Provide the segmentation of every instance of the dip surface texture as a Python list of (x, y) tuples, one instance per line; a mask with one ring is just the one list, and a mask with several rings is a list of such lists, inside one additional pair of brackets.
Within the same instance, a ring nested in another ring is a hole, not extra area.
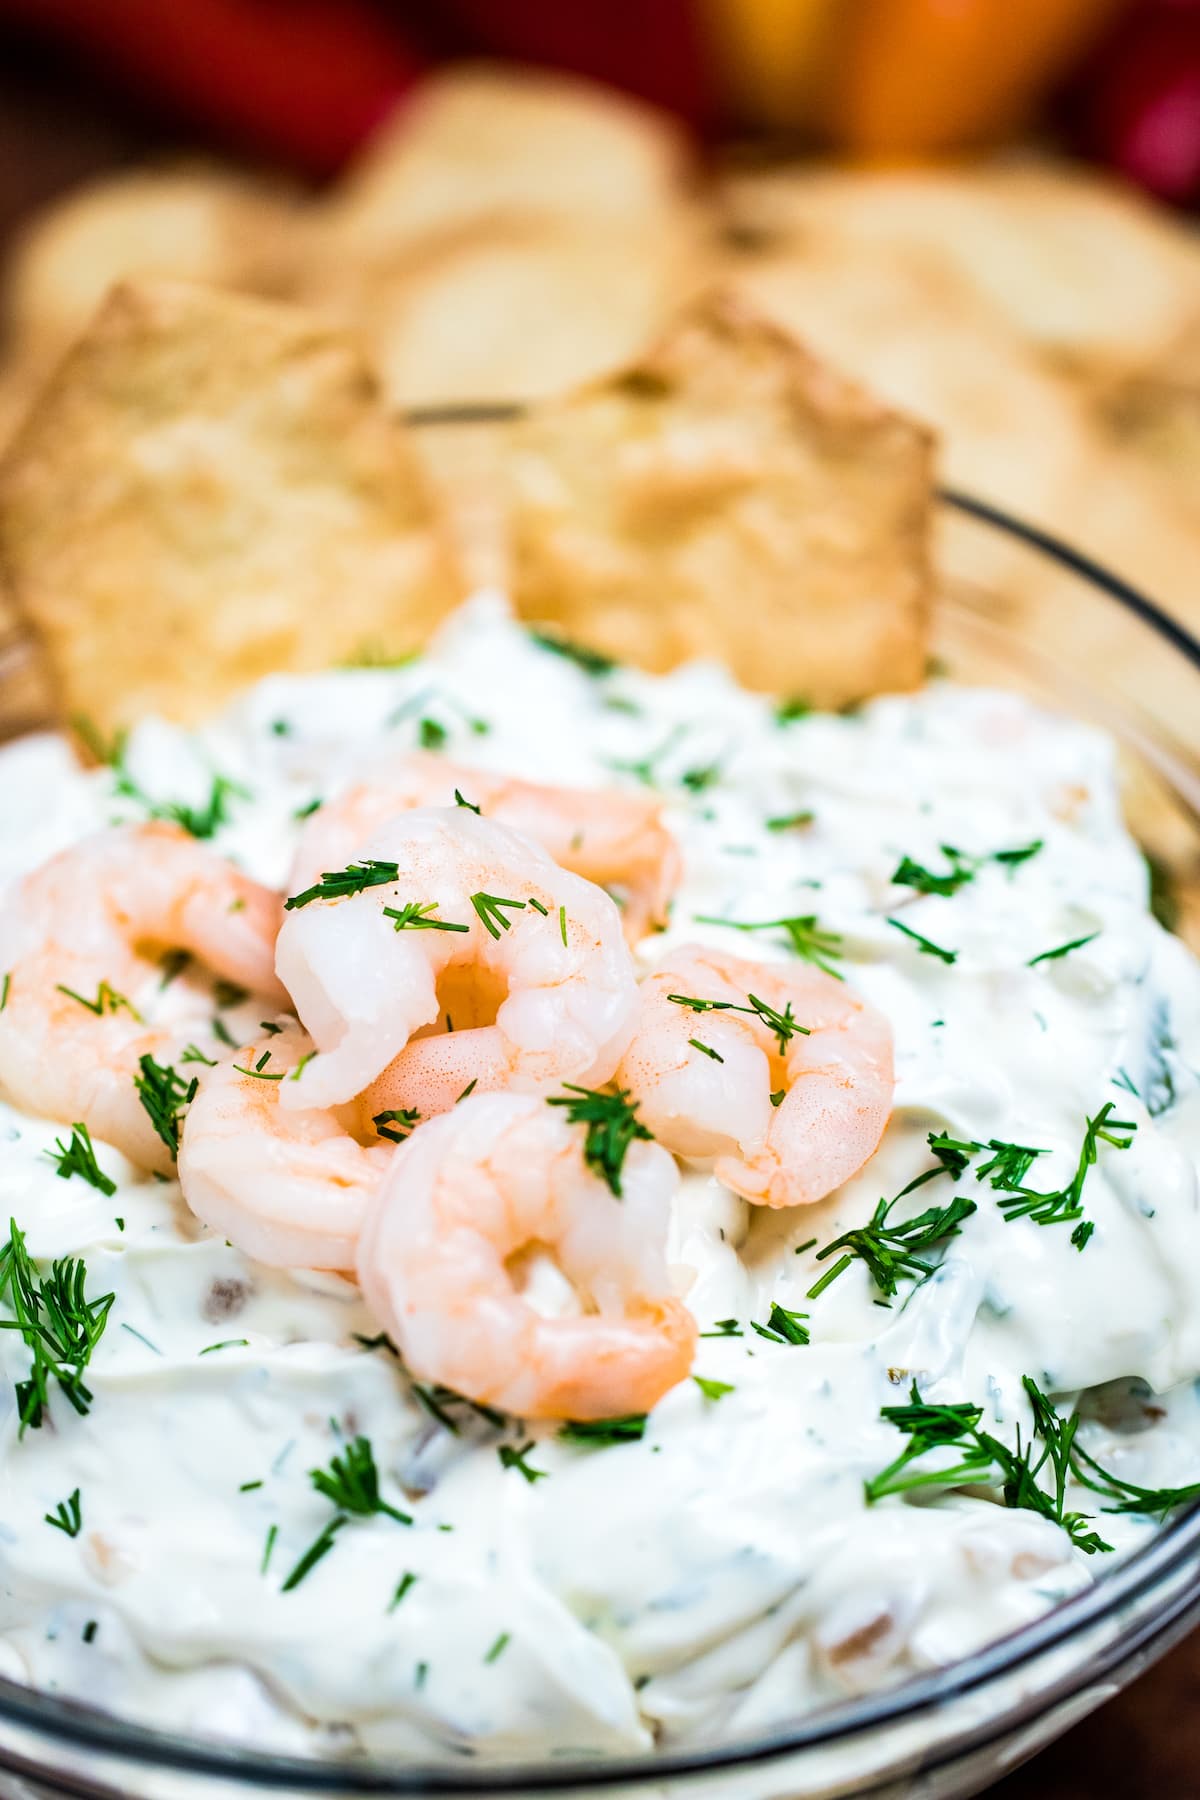
[[(1066, 1417), (1082, 1393), (1080, 1443), (1123, 1480), (1153, 1489), (1200, 1478), (1200, 1209), (1200, 971), (1150, 914), (1146, 865), (1120, 820), (1112, 745), (1013, 696), (940, 684), (842, 716), (779, 711), (706, 665), (657, 679), (623, 668), (596, 673), (535, 641), (486, 596), (463, 611), (419, 662), (262, 682), (227, 715), (194, 734), (151, 721), (135, 731), (118, 766), (83, 771), (60, 738), (28, 738), (0, 753), (0, 881), (6, 884), (87, 833), (174, 803), (202, 816), (223, 777), (211, 843), (256, 878), (283, 889), (303, 816), (387, 751), (440, 748), (457, 762), (575, 786), (651, 785), (662, 794), (685, 864), (669, 927), (639, 947), (639, 972), (688, 939), (770, 962), (813, 950), (889, 1017), (896, 1040), (895, 1112), (880, 1150), (854, 1180), (815, 1207), (756, 1211), (697, 1167), (686, 1171), (671, 1233), (672, 1277), (702, 1330), (695, 1372), (654, 1410), (640, 1439), (592, 1444), (485, 1416), (456, 1397), (414, 1390), (347, 1278), (260, 1268), (194, 1220), (173, 1184), (141, 1175), (98, 1139), (94, 1153), (115, 1194), (60, 1174), (50, 1153), (70, 1129), (0, 1104), (0, 1204), (43, 1271), (55, 1257), (83, 1257), (88, 1295), (116, 1297), (87, 1372), (91, 1409), (78, 1415), (52, 1385), (48, 1421), (19, 1437), (14, 1392), (31, 1361), (20, 1331), (0, 1332), (0, 1673), (161, 1726), (316, 1754), (602, 1756), (739, 1735), (957, 1657), (1037, 1616), (1115, 1560), (1082, 1552), (1050, 1517), (1000, 1504), (1000, 1491), (863, 1493), (908, 1441), (880, 1409), (923, 1400), (982, 1407), (982, 1427), (1009, 1445), (1030, 1440), (1029, 1376)], [(859, 1253), (819, 1253), (927, 1172), (888, 1217), (895, 1224), (960, 1196), (976, 1209), (884, 1291)], [(183, 966), (131, 1002), (188, 1021), (203, 1056), (255, 1039), (262, 1009)], [(291, 1579), (336, 1514), (308, 1474), (366, 1436), (393, 1516), (348, 1517), (300, 1579)], [(982, 1172), (999, 1145), (1037, 1148), (1023, 1186), (1044, 1195), (1069, 1189), (1105, 1106), (1073, 1214), (1045, 1225)], [(1143, 1541), (1153, 1524), (1073, 1487), (1067, 1499), (1118, 1554)], [(961, 1167), (930, 1152), (931, 1133), (971, 1147)], [(75, 1534), (47, 1521), (78, 1492)], [(554, 1271), (533, 1267), (529, 1280), (556, 1306)]]

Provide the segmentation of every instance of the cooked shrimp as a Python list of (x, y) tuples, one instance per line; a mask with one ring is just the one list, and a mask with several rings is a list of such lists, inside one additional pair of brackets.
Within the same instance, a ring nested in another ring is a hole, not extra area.
[(375, 879), (343, 898), (294, 896), (278, 938), (277, 969), (320, 1053), (296, 1084), (288, 1082), (280, 1100), (286, 1108), (340, 1104), (362, 1093), (368, 1115), (387, 1108), (416, 1108), (424, 1117), (448, 1109), (472, 1084), (482, 1092), (502, 1085), (528, 1091), (561, 1079), (592, 1085), (608, 1080), (630, 1039), (637, 1008), (636, 981), (615, 904), (601, 889), (559, 868), (534, 841), (461, 807), (400, 814), (359, 847), (353, 863)]
[(622, 905), (625, 934), (632, 944), (663, 925), (680, 876), (680, 857), (674, 838), (661, 819), (661, 804), (651, 796), (614, 789), (584, 790), (540, 784), (452, 763), (436, 753), (407, 753), (389, 761), (314, 813), (302, 832), (292, 874), (293, 892), (305, 888), (324, 870), (343, 866), (363, 841), (397, 813), (420, 807), (454, 806), (457, 789), (486, 816), (535, 840), (564, 868), (610, 890)]
[(642, 984), (639, 1025), (615, 1078), (635, 1096), (646, 1124), (667, 1148), (682, 1156), (714, 1158), (716, 1178), (753, 1203), (781, 1208), (818, 1201), (848, 1179), (874, 1154), (891, 1114), (894, 1083), (892, 1033), (887, 1019), (842, 982), (809, 965), (766, 964), (744, 960), (692, 943), (672, 952)]
[(62, 1122), (80, 1121), (139, 1165), (165, 1172), (172, 1167), (168, 1149), (157, 1135), (133, 1085), (141, 1055), (169, 1062), (187, 1035), (142, 1020), (146, 992), (154, 999), (163, 974), (156, 956), (169, 947), (189, 951), (218, 975), (259, 993), (272, 1005), (287, 1003), (272, 968), (280, 899), (173, 824), (151, 823), (117, 827), (90, 837), (51, 859), (17, 883), (0, 906), (0, 969), (7, 971), (7, 1001), (0, 1014), (0, 1086), (16, 1105)]
[[(673, 1158), (652, 1142), (633, 1142), (625, 1155), (619, 1199), (584, 1163), (584, 1132), (542, 1097), (498, 1094), (472, 1097), (452, 1114), (422, 1125), (399, 1150), (370, 1207), (359, 1245), (357, 1269), (365, 1299), (415, 1375), (520, 1417), (593, 1420), (647, 1411), (690, 1370), (698, 1327), (685, 1305), (669, 1293), (665, 1254), (668, 1214), (679, 1176)], [(550, 1251), (578, 1297), (580, 1311), (551, 1318), (536, 1310), (513, 1282), (512, 1260), (534, 1247)]]
[(185, 1117), (177, 1169), (185, 1201), (204, 1223), (258, 1261), (278, 1267), (346, 1270), (353, 1268), (358, 1238), (366, 1208), (388, 1167), (395, 1146), (383, 1140), (364, 1148), (335, 1112), (318, 1109), (286, 1111), (279, 1106), (280, 1090), (311, 1050), (311, 1040), (292, 1022), (275, 1035), (201, 1073), (199, 1090)]

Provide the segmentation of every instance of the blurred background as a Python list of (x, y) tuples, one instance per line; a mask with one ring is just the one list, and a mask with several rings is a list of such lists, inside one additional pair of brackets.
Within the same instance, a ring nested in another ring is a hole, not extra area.
[[(737, 288), (840, 366), (940, 431), (943, 477), (1074, 539), (1200, 628), (1200, 0), (624, 0), (572, 6), (541, 0), (0, 0), (0, 440), (9, 437), (113, 280), (130, 273), (173, 274), (294, 301), (348, 322), (364, 337), (387, 395), (398, 408), (549, 395), (620, 366), (646, 346), (681, 299), (713, 282)], [(1015, 1800), (1133, 1800), (1200, 1793), (1200, 1742), (1189, 1728), (1200, 1655), (1188, 1648), (1004, 1785)]]

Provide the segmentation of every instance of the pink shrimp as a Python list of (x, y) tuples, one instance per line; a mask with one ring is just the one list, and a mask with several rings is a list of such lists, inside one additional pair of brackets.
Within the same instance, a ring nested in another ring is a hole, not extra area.
[[(470, 1098), (451, 1114), (422, 1125), (399, 1150), (371, 1205), (359, 1244), (357, 1271), (367, 1304), (395, 1341), (412, 1373), (523, 1418), (596, 1420), (647, 1411), (689, 1372), (698, 1328), (686, 1306), (669, 1292), (665, 1253), (668, 1215), (679, 1177), (673, 1158), (652, 1142), (633, 1142), (624, 1157), (618, 1197), (584, 1162), (584, 1131), (544, 1097), (494, 1093)], [(537, 1247), (550, 1251), (575, 1291), (580, 1309), (554, 1318), (534, 1309), (517, 1287), (512, 1267), (522, 1251)]]
[(681, 1156), (714, 1158), (716, 1178), (755, 1204), (782, 1207), (814, 1203), (848, 1180), (875, 1152), (891, 1114), (894, 1083), (892, 1032), (888, 1020), (844, 983), (807, 964), (765, 964), (740, 959), (703, 945), (689, 944), (671, 953), (641, 985), (640, 1022), (614, 1079), (633, 1093), (646, 1124), (665, 1146)]
[[(6, 1001), (0, 1013), (0, 1086), (15, 1104), (55, 1120), (86, 1123), (90, 1131), (144, 1167), (169, 1172), (173, 1158), (139, 1099), (135, 1081), (143, 1055), (169, 1063), (195, 1028), (194, 1018), (179, 1026), (147, 1024), (142, 1009), (159, 1004), (162, 951), (173, 948), (190, 952), (217, 975), (247, 987), (273, 1007), (287, 1002), (272, 968), (280, 899), (171, 823), (118, 826), (79, 842), (30, 873), (9, 892), (0, 908), (0, 968), (6, 971)], [(168, 1007), (179, 1004), (173, 989)]]
[(301, 835), (291, 878), (293, 892), (307, 887), (323, 870), (342, 867), (370, 835), (398, 813), (418, 807), (453, 807), (457, 790), (488, 817), (537, 841), (564, 868), (611, 891), (622, 907), (624, 932), (632, 944), (665, 923), (669, 904), (680, 879), (680, 855), (674, 838), (661, 819), (661, 802), (649, 795), (615, 789), (589, 790), (551, 786), (456, 764), (437, 754), (413, 752), (386, 762), (313, 813)]

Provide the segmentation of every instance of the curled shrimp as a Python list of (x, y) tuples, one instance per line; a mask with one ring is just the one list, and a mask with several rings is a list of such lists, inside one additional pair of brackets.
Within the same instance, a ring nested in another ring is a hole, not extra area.
[(382, 1140), (363, 1147), (337, 1112), (321, 1109), (287, 1111), (279, 1106), (280, 1091), (311, 1051), (311, 1040), (292, 1022), (283, 1023), (265, 1047), (258, 1045), (202, 1071), (199, 1089), (188, 1110), (181, 1135), (177, 1170), (185, 1202), (206, 1225), (258, 1261), (276, 1267), (351, 1270), (365, 1210), (388, 1166), (394, 1147)]
[(563, 1079), (595, 1086), (609, 1079), (630, 1038), (637, 1009), (636, 979), (615, 903), (601, 889), (560, 868), (534, 841), (460, 806), (399, 814), (359, 848), (353, 864), (369, 873), (372, 884), (341, 898), (294, 896), (279, 935), (276, 967), (320, 1053), (297, 1084), (286, 1083), (284, 1107), (329, 1106), (360, 1096), (365, 1116), (390, 1108), (415, 1108), (424, 1117), (447, 1110), (466, 1092), (507, 1086), (526, 1091)]
[[(157, 1134), (134, 1086), (142, 1055), (169, 1062), (186, 1041), (186, 1030), (147, 1023), (141, 1009), (157, 999), (162, 980), (161, 953), (169, 948), (189, 951), (215, 973), (260, 994), (274, 1006), (287, 1002), (272, 969), (280, 899), (173, 824), (151, 823), (116, 827), (86, 839), (32, 871), (9, 892), (0, 908), (0, 968), (7, 970), (6, 1003), (0, 1011), (0, 1086), (16, 1105), (63, 1122), (79, 1121), (142, 1167), (168, 1172), (171, 1154)], [(179, 1005), (173, 989), (166, 1010)]]
[(674, 838), (661, 819), (661, 803), (648, 795), (612, 789), (583, 790), (541, 784), (452, 763), (438, 754), (413, 752), (392, 759), (315, 812), (301, 834), (292, 875), (294, 891), (308, 886), (324, 870), (343, 866), (360, 844), (397, 813), (420, 807), (451, 807), (457, 790), (488, 817), (539, 842), (560, 866), (613, 892), (622, 907), (624, 930), (631, 944), (663, 925), (680, 876), (680, 855)]
[(714, 1174), (729, 1187), (755, 1204), (782, 1207), (814, 1203), (848, 1180), (875, 1152), (891, 1114), (894, 1085), (892, 1032), (887, 1019), (843, 982), (809, 965), (764, 964), (740, 959), (703, 945), (689, 944), (670, 954), (642, 984), (639, 1024), (615, 1078), (637, 1099), (644, 1122), (667, 1148), (682, 1156), (715, 1157)]
[[(634, 1142), (625, 1155), (619, 1198), (585, 1165), (583, 1131), (542, 1097), (504, 1093), (472, 1097), (452, 1114), (423, 1125), (401, 1146), (370, 1207), (359, 1245), (357, 1271), (365, 1299), (415, 1375), (523, 1418), (595, 1420), (648, 1411), (691, 1367), (698, 1327), (684, 1304), (669, 1293), (665, 1254), (669, 1209), (679, 1181), (674, 1159), (652, 1142)], [(550, 1251), (578, 1297), (579, 1311), (551, 1318), (534, 1309), (514, 1283), (513, 1260), (534, 1247)]]

